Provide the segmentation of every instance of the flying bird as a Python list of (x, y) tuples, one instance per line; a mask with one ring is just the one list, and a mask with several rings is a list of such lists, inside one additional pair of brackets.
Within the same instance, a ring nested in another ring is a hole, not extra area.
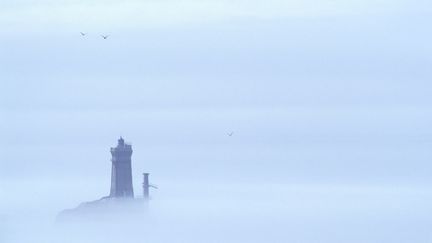
[(88, 33), (80, 32), (81, 35), (84, 36)]
[(231, 136), (235, 133), (233, 132), (231, 132), (227, 134), (229, 135), (228, 136), (232, 137)]
[(110, 35), (101, 35), (102, 38), (106, 40), (109, 36)]

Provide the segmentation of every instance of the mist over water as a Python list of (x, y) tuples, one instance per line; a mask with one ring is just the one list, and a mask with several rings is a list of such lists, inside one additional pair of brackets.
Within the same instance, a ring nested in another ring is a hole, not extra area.
[[(125, 240), (135, 242), (143, 241), (154, 242), (240, 242), (283, 242), (287, 241), (302, 242), (380, 242), (384, 241), (407, 242), (414, 240), (422, 242), (430, 237), (429, 226), (431, 221), (428, 215), (432, 210), (428, 202), (432, 196), (428, 189), (397, 186), (378, 187), (374, 186), (297, 185), (279, 184), (204, 184), (199, 185), (189, 184), (176, 185), (168, 183), (160, 185), (167, 193), (156, 193), (147, 206), (140, 211), (133, 210), (133, 214), (113, 214), (55, 223), (55, 210), (46, 210), (58, 206), (44, 198), (39, 200), (46, 201), (45, 210), (23, 211), (23, 207), (2, 216), (2, 222), (8, 227), (2, 227), (4, 242), (116, 242)], [(170, 190), (165, 189), (171, 185)]]

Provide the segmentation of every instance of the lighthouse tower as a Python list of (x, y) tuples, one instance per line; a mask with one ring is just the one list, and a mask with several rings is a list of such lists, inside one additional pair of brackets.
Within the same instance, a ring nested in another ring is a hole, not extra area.
[(111, 158), (112, 163), (111, 184), (110, 197), (118, 198), (125, 197), (129, 198), (133, 198), (134, 196), (132, 181), (132, 172), (131, 163), (132, 149), (131, 145), (125, 143), (123, 138), (121, 137), (119, 138), (117, 146), (111, 149), (112, 159)]

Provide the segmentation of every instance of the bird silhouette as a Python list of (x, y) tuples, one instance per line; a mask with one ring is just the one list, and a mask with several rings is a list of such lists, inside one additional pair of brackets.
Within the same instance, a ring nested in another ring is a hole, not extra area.
[(227, 134), (229, 135), (228, 136), (232, 137), (231, 136), (235, 133), (233, 132), (231, 132)]
[(101, 35), (102, 38), (106, 40), (109, 36), (110, 35)]
[(88, 33), (80, 32), (81, 35), (84, 36)]

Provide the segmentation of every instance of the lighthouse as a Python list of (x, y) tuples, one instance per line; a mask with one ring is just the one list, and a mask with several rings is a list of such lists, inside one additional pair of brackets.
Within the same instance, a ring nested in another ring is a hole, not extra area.
[(111, 180), (111, 184), (110, 197), (115, 198), (133, 198), (134, 196), (132, 181), (132, 170), (131, 166), (132, 146), (125, 143), (124, 139), (121, 136), (116, 147), (111, 148), (112, 162)]

